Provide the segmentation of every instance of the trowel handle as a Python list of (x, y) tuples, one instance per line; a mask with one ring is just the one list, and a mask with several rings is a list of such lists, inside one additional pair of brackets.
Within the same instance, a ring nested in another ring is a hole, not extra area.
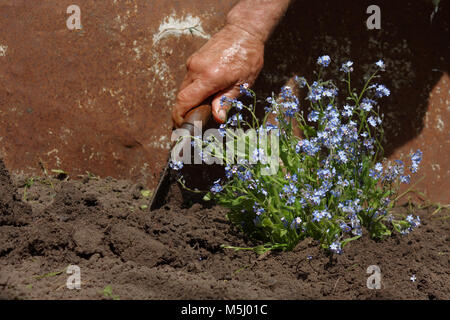
[(195, 122), (200, 122), (202, 130), (206, 125), (209, 120), (210, 120), (212, 111), (211, 109), (211, 105), (209, 104), (203, 104), (191, 110), (185, 115), (181, 128), (189, 130), (190, 133), (193, 137), (194, 133)]

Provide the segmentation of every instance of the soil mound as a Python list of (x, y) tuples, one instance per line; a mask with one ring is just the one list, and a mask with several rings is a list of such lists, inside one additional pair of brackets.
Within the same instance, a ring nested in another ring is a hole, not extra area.
[[(243, 247), (253, 246), (226, 220), (226, 211), (218, 207), (206, 208), (199, 204), (184, 209), (176, 196), (160, 210), (149, 212), (146, 208), (150, 199), (141, 193), (143, 186), (109, 178), (61, 181), (56, 179), (50, 181), (35, 179), (33, 185), (17, 178), (14, 186), (11, 178), (0, 160), (0, 298), (13, 299), (112, 299), (337, 299), (450, 299), (449, 242), (449, 211), (444, 210), (432, 215), (433, 209), (419, 211), (423, 224), (419, 229), (407, 236), (396, 235), (382, 242), (376, 242), (366, 237), (348, 244), (342, 256), (330, 258), (311, 240), (302, 241), (293, 252), (273, 252), (263, 257), (246, 250), (237, 251), (221, 248), (222, 244)], [(382, 274), (382, 288), (378, 290), (367, 289), (367, 268), (371, 265), (378, 265)], [(69, 290), (66, 286), (68, 265), (78, 265), (81, 271), (81, 290)], [(109, 286), (113, 294), (105, 290)], [(417, 280), (411, 281), (413, 274)]]

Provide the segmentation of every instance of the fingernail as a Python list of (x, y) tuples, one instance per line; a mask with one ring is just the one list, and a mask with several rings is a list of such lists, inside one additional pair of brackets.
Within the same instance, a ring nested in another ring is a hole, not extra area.
[(222, 110), (219, 110), (218, 115), (221, 120), (225, 122), (226, 118), (226, 111), (224, 109), (220, 109)]

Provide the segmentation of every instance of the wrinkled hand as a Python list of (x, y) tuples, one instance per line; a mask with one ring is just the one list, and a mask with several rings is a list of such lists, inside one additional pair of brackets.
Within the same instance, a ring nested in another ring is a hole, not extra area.
[(240, 85), (247, 83), (251, 86), (254, 82), (263, 66), (264, 45), (261, 40), (237, 26), (227, 25), (215, 35), (201, 48), (187, 60), (187, 74), (181, 85), (172, 114), (173, 120), (176, 126), (180, 127), (187, 112), (191, 109), (196, 107), (209, 97), (213, 96), (212, 106), (213, 116), (216, 121), (220, 123), (225, 122), (227, 106), (220, 107), (220, 98), (224, 95), (229, 98), (233, 99), (238, 97), (240, 93)]

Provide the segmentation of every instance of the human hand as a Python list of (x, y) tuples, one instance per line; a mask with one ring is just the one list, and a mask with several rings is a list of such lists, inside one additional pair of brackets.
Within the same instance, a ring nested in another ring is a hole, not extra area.
[(228, 24), (187, 60), (187, 73), (180, 87), (172, 113), (174, 123), (178, 128), (182, 125), (184, 117), (189, 110), (196, 107), (209, 97), (213, 97), (212, 104), (212, 115), (217, 122), (222, 123), (226, 120), (227, 105), (221, 106), (220, 101), (222, 96), (232, 99), (237, 98), (240, 93), (240, 85), (247, 83), (251, 86), (254, 82), (263, 66), (264, 44), (262, 40), (250, 33), (237, 26)]

